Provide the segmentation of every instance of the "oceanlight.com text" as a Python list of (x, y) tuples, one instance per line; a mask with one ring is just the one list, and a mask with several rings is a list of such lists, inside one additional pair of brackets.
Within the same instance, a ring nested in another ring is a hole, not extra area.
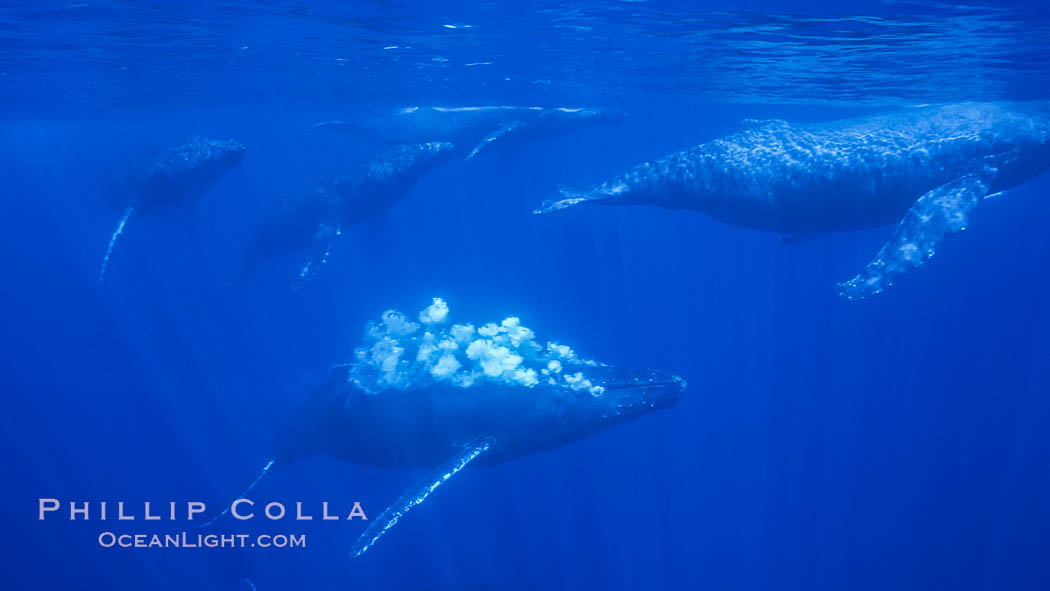
[(98, 539), (99, 545), (105, 548), (170, 548), (193, 549), (233, 548), (306, 548), (306, 534), (207, 534), (184, 532), (173, 534), (120, 534), (106, 531), (99, 534)]

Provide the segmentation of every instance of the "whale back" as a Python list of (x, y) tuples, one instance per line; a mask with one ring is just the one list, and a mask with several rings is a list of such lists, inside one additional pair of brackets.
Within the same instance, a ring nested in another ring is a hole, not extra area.
[(962, 103), (914, 108), (828, 123), (793, 124), (781, 121), (747, 122), (738, 132), (639, 167), (596, 191), (596, 199), (616, 203), (643, 203), (698, 210), (728, 223), (761, 230), (800, 234), (875, 227), (896, 222), (919, 196), (934, 188), (990, 165), (1000, 169), (1000, 184), (1017, 184), (1049, 166), (1047, 116), (1027, 108), (997, 103)]
[(448, 160), (452, 151), (452, 145), (438, 141), (414, 145), (400, 145), (385, 149), (368, 161), (351, 163), (334, 172), (316, 178), (295, 190), (285, 194), (270, 205), (245, 245), (241, 273), (231, 284), (239, 283), (251, 276), (262, 261), (308, 248), (312, 245), (323, 251), (330, 247), (326, 242), (339, 234), (343, 226), (356, 223), (390, 208), (430, 169)]
[(393, 117), (388, 120), (391, 126), (406, 136), (411, 132), (420, 137), (449, 141), (456, 144), (475, 143), (488, 133), (508, 121), (516, 120), (527, 121), (537, 118), (543, 109), (536, 107), (510, 106), (468, 106), (458, 107), (422, 106), (402, 109), (395, 112)]
[[(580, 128), (598, 124), (621, 122), (624, 118), (623, 113), (612, 109), (502, 105), (479, 106), (412, 106), (365, 117), (357, 122), (339, 120), (325, 121), (314, 125), (313, 130), (323, 129), (352, 132), (373, 142), (384, 144), (416, 144), (431, 141), (446, 141), (455, 145), (458, 155), (463, 156), (469, 153), (488, 138), (499, 136), (533, 140), (551, 138)], [(513, 130), (514, 134), (507, 134), (507, 130)]]

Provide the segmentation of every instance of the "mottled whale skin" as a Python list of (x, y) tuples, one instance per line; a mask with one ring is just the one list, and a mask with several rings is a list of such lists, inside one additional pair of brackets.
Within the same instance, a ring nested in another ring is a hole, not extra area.
[(965, 228), (970, 211), (985, 197), (1019, 185), (1050, 168), (1050, 119), (1045, 104), (961, 103), (904, 109), (898, 112), (817, 124), (794, 124), (783, 121), (746, 121), (741, 131), (640, 166), (587, 192), (546, 203), (537, 213), (549, 213), (582, 203), (617, 205), (643, 204), (698, 211), (734, 225), (800, 237), (821, 233), (876, 227), (898, 222), (896, 233), (861, 274), (839, 285), (841, 294), (851, 299), (879, 294), (897, 278), (931, 257), (938, 242)]
[(332, 129), (352, 130), (387, 143), (414, 143), (437, 140), (450, 142), (457, 146), (457, 156), (470, 160), (480, 152), (499, 147), (507, 148), (530, 141), (551, 139), (575, 130), (596, 125), (618, 123), (624, 119), (623, 112), (611, 109), (572, 107), (492, 106), (441, 107), (415, 106), (384, 113), (361, 122), (341, 121), (328, 121), (316, 124), (311, 130)]
[(352, 365), (334, 366), (327, 381), (298, 405), (282, 424), (275, 438), (276, 454), (240, 498), (244, 498), (269, 471), (307, 457), (323, 455), (351, 463), (392, 468), (426, 468), (434, 471), (375, 518), (357, 540), (350, 553), (358, 557), (374, 545), (401, 517), (468, 464), (492, 465), (556, 448), (677, 403), (685, 390), (686, 382), (677, 376), (653, 370), (628, 370), (599, 365), (583, 366), (589, 379), (605, 389), (599, 396), (542, 383), (533, 387), (493, 383), (480, 384), (467, 388), (445, 385), (368, 394), (351, 381)]
[(542, 383), (532, 388), (488, 382), (467, 388), (449, 385), (435, 385), (423, 389), (391, 391), (378, 394), (366, 393), (349, 380), (349, 366), (336, 366), (327, 382), (305, 399), (287, 418), (276, 437), (276, 464), (284, 464), (305, 457), (321, 454), (352, 463), (393, 468), (438, 468), (459, 451), (463, 443), (479, 437), (492, 437), (492, 445), (476, 463), (490, 466), (538, 452), (551, 450), (657, 410), (677, 404), (686, 384), (680, 377), (653, 370), (628, 370), (605, 366), (584, 366), (589, 380), (606, 388), (603, 394), (596, 396)]
[(130, 216), (148, 215), (178, 206), (185, 207), (191, 216), (195, 214), (199, 200), (216, 181), (239, 163), (246, 148), (236, 140), (221, 140), (195, 137), (176, 144), (155, 158), (140, 158), (105, 180), (102, 185), (101, 196), (106, 203), (123, 214), (111, 238), (100, 272), (100, 280), (104, 278), (107, 264), (117, 239), (122, 233)]
[(271, 258), (311, 248), (310, 258), (300, 272), (299, 281), (308, 280), (326, 260), (332, 243), (346, 227), (388, 210), (404, 196), (412, 186), (430, 170), (452, 158), (454, 146), (446, 142), (428, 142), (412, 145), (397, 145), (384, 149), (371, 160), (350, 165), (334, 173), (319, 178), (278, 200), (267, 212), (245, 246), (242, 271), (235, 283), (251, 277), (260, 263)]

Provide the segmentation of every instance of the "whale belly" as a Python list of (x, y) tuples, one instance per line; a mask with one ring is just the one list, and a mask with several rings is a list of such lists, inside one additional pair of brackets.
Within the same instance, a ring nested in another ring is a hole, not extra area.
[(832, 167), (817, 167), (801, 170), (796, 167), (778, 166), (742, 174), (743, 179), (724, 188), (722, 194), (706, 200), (705, 212), (717, 220), (746, 228), (787, 234), (841, 231), (883, 226), (897, 221), (927, 186), (936, 186), (936, 180), (917, 182), (895, 176), (892, 170), (871, 174), (857, 174)]

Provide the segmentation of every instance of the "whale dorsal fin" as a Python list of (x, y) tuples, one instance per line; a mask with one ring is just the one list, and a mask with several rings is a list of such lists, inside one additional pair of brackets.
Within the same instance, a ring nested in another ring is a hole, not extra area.
[(489, 148), (494, 144), (513, 136), (515, 132), (519, 131), (525, 128), (525, 123), (518, 121), (510, 121), (500, 127), (486, 136), (474, 147), (465, 160), (470, 160), (480, 152)]
[(840, 294), (849, 299), (861, 299), (878, 294), (891, 285), (894, 280), (911, 270), (920, 266), (933, 255), (937, 245), (950, 236), (966, 228), (969, 214), (989, 191), (989, 186), (996, 173), (995, 169), (987, 168), (980, 173), (967, 175), (929, 191), (917, 200), (905, 215), (891, 238), (861, 273), (848, 281), (838, 284)]
[(352, 547), (351, 556), (358, 557), (370, 548), (386, 533), (410, 510), (421, 503), (437, 488), (490, 448), (494, 442), (494, 438), (486, 436), (476, 438), (462, 446), (461, 450), (415, 487), (409, 490), (390, 506), (361, 534)]

